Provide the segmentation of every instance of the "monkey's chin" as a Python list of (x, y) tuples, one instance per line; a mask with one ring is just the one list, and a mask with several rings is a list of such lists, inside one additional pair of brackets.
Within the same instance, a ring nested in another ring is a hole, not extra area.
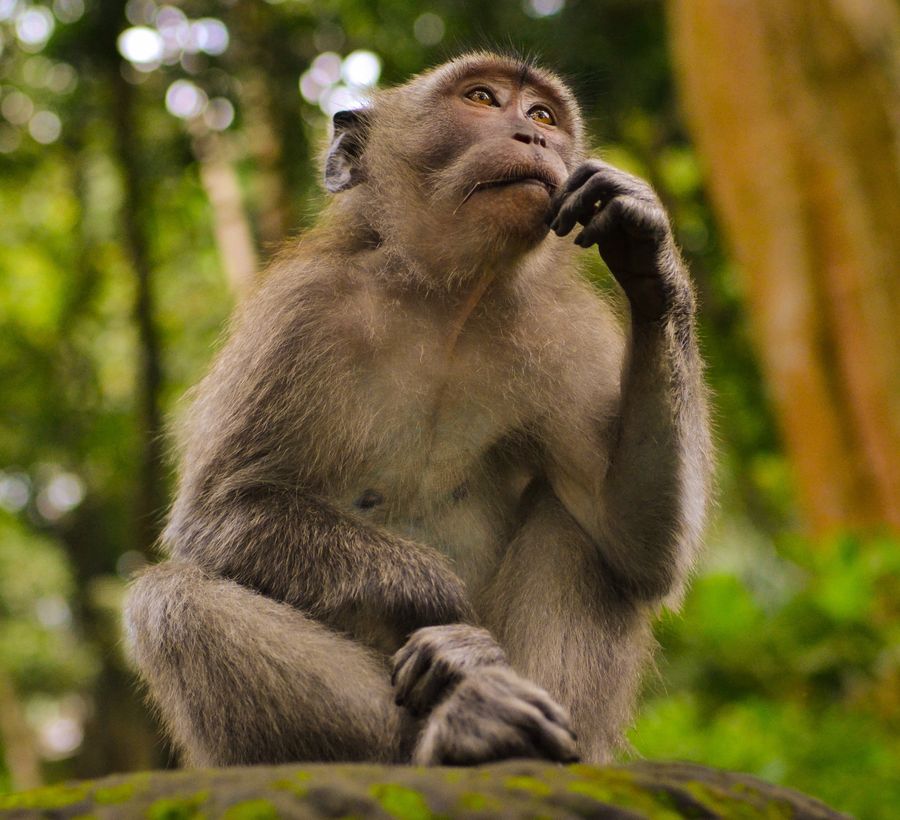
[(526, 244), (536, 244), (546, 236), (547, 230), (544, 220), (550, 201), (550, 194), (546, 185), (537, 180), (521, 180), (477, 192), (470, 201), (469, 218), (475, 218), (485, 228), (495, 233)]

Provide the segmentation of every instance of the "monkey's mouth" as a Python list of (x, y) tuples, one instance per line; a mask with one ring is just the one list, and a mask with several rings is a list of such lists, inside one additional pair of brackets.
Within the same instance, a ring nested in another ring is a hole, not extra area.
[(492, 188), (507, 187), (519, 184), (531, 184), (541, 186), (551, 195), (558, 185), (547, 176), (540, 174), (528, 174), (526, 175), (519, 175), (503, 178), (478, 182), (473, 191), (479, 191)]
[(489, 189), (496, 188), (509, 187), (522, 184), (535, 185), (542, 187), (550, 197), (558, 186), (557, 182), (548, 175), (538, 171), (512, 175), (500, 178), (479, 181), (472, 187), (454, 210), (454, 215), (475, 193)]

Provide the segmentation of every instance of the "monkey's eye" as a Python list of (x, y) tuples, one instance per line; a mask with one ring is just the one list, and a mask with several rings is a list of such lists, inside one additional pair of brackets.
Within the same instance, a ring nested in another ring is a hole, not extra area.
[(551, 111), (546, 107), (538, 105), (531, 108), (528, 113), (528, 116), (536, 122), (546, 125), (555, 125), (556, 121)]
[(488, 89), (481, 87), (473, 89), (465, 94), (466, 98), (481, 105), (490, 106), (498, 105), (494, 96)]

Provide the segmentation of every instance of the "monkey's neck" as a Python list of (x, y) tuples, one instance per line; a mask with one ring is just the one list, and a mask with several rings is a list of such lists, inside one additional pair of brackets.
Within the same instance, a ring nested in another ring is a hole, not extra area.
[(468, 319), (479, 303), (490, 285), (494, 280), (496, 270), (493, 266), (483, 272), (452, 320), (445, 345), (445, 354), (447, 359), (451, 358), (455, 350), (458, 339)]

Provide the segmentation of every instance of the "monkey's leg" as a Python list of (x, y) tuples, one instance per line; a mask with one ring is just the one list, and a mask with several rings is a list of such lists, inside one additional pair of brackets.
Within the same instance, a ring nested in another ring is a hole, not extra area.
[(597, 559), (597, 548), (547, 487), (530, 494), (528, 517), (509, 544), (497, 574), (482, 599), (479, 610), (516, 671), (543, 688), (570, 712), (582, 760), (603, 763), (622, 742), (622, 731), (630, 716), (640, 673), (648, 657), (652, 643), (647, 609), (615, 588), (611, 578)]
[(191, 765), (223, 765), (306, 760), (397, 760), (403, 757), (407, 717), (394, 703), (386, 665), (366, 648), (305, 617), (301, 612), (224, 579), (212, 577), (189, 563), (169, 561), (145, 571), (132, 586), (125, 614), (136, 661), (172, 737)]

